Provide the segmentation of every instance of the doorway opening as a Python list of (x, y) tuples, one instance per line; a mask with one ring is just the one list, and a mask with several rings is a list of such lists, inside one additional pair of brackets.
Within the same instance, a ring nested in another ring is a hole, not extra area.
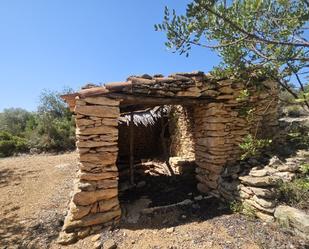
[(175, 105), (149, 107), (133, 106), (121, 108), (121, 115), (118, 127), (119, 132), (118, 143), (118, 153), (117, 164), (119, 176), (118, 187), (120, 204), (122, 208), (124, 216), (128, 215), (128, 209), (136, 213), (151, 208), (176, 204), (194, 196), (199, 194), (196, 188), (197, 182), (195, 175), (195, 168), (194, 139), (193, 132), (194, 128), (192, 107)]

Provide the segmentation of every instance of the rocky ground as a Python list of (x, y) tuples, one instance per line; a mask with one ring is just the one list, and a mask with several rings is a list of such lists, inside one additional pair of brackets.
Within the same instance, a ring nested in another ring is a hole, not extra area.
[[(58, 245), (55, 241), (61, 228), (69, 197), (77, 167), (77, 155), (73, 153), (59, 155), (48, 155), (28, 156), (0, 159), (0, 248), (50, 248), (55, 249), (72, 248), (83, 249), (92, 248), (100, 242), (106, 248), (115, 244), (119, 248), (229, 248), (306, 248), (306, 242), (273, 225), (268, 225), (257, 220), (231, 213), (227, 207), (212, 198), (202, 198), (194, 189), (184, 188), (186, 194), (178, 198), (179, 184), (176, 189), (172, 187), (162, 193), (163, 198), (158, 198), (158, 193), (145, 192), (139, 193), (140, 198), (126, 199), (126, 204), (123, 209), (124, 217), (120, 226), (112, 231), (101, 231), (98, 236), (87, 238), (75, 244), (66, 247)], [(179, 199), (186, 199), (185, 205), (171, 205), (172, 203), (182, 201)], [(164, 185), (170, 182), (164, 180)], [(160, 207), (152, 209), (146, 207), (154, 207)], [(155, 188), (160, 192), (160, 188)]]
[(77, 155), (73, 153), (54, 156), (48, 155), (24, 156), (0, 159), (0, 248), (47, 248), (50, 243), (57, 238), (57, 234), (61, 227), (64, 216), (63, 212), (66, 210), (70, 192), (73, 185), (73, 181), (77, 168)]

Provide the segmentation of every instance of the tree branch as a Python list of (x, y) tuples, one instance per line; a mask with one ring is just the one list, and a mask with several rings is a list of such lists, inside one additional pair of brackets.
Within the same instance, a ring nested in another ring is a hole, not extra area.
[(309, 104), (307, 100), (306, 101), (306, 96), (304, 95), (305, 91), (304, 85), (302, 83), (298, 74), (294, 69), (288, 62), (287, 64), (288, 66), (292, 71), (296, 77), (297, 81), (300, 86), (302, 93), (303, 91), (304, 102), (307, 107), (308, 108), (309, 108)]
[(215, 11), (206, 5), (203, 7), (209, 12), (221, 19), (242, 33), (252, 38), (265, 43), (271, 44), (282, 45), (304, 47), (309, 47), (309, 42), (300, 42), (302, 43), (292, 42), (278, 41), (266, 39), (256, 35), (257, 34), (251, 33), (249, 32), (238, 25), (232, 21), (228, 18)]
[(245, 36), (241, 38), (232, 42), (228, 43), (223, 43), (216, 45), (208, 45), (197, 42), (190, 40), (187, 41), (188, 43), (199, 46), (206, 48), (217, 49), (230, 46), (237, 44), (242, 41), (246, 40), (248, 37), (249, 36)]

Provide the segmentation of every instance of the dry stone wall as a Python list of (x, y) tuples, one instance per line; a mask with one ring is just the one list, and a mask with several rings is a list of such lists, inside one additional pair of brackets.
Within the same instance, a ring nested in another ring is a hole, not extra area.
[[(194, 72), (192, 73), (181, 73), (173, 74), (164, 79), (161, 75), (150, 76), (146, 75), (140, 77), (134, 76), (128, 78), (132, 83), (131, 87), (125, 91), (144, 96), (169, 97), (179, 98), (188, 99), (198, 98), (201, 99), (210, 99), (206, 104), (192, 105), (193, 136), (190, 136), (190, 130), (187, 128), (189, 123), (186, 119), (182, 108), (177, 109), (179, 113), (176, 125), (181, 128), (182, 132), (174, 137), (176, 142), (171, 144), (172, 151), (177, 155), (184, 156), (187, 152), (190, 156), (194, 151), (197, 167), (196, 172), (199, 183), (197, 187), (202, 192), (212, 192), (212, 194), (226, 198), (234, 196), (224, 189), (232, 176), (235, 180), (238, 176), (239, 167), (235, 165), (243, 152), (238, 146), (249, 133), (255, 138), (273, 138), (275, 130), (278, 124), (278, 89), (276, 83), (262, 78), (247, 81), (236, 79), (216, 79), (201, 72)], [(190, 149), (191, 143), (194, 143), (194, 149)], [(223, 172), (225, 173), (225, 177), (222, 177)]]
[(308, 162), (308, 153), (305, 151), (298, 151), (295, 157), (287, 158), (285, 162), (281, 161), (277, 156), (272, 157), (267, 165), (257, 165), (251, 169), (246, 173), (239, 177), (239, 184), (234, 192), (234, 198), (244, 203), (244, 207), (251, 209), (257, 217), (267, 222), (271, 222), (274, 221), (274, 215), (276, 207), (278, 204), (277, 200), (279, 196), (277, 189), (280, 182), (290, 182), (295, 179), (300, 170), (300, 164)]
[[(243, 141), (244, 137), (251, 133), (253, 137), (273, 138), (272, 130), (277, 126), (277, 92), (278, 90), (273, 83), (267, 90), (267, 95), (262, 90), (258, 91), (257, 86), (246, 87), (248, 93), (245, 98), (240, 98), (244, 85), (230, 80), (218, 81), (219, 90), (218, 98), (225, 101), (196, 106), (194, 110), (195, 143), (196, 163), (200, 167), (196, 169), (197, 177), (199, 181), (198, 188), (201, 192), (207, 192), (211, 191), (214, 195), (227, 199), (233, 196), (225, 188), (230, 179), (237, 179), (238, 175), (239, 167), (236, 163), (244, 152), (239, 146)], [(267, 134), (262, 131), (266, 128)], [(268, 81), (266, 85), (270, 85)]]
[(169, 117), (170, 144), (170, 156), (174, 156), (194, 160), (195, 156), (195, 145), (193, 131), (194, 120), (193, 119), (193, 107), (183, 106), (178, 105), (176, 106), (172, 106)]
[(117, 144), (118, 136), (119, 101), (103, 97), (90, 97), (82, 99), (77, 99), (75, 109), (76, 117), (76, 124), (77, 146), (79, 154), (79, 170), (77, 179), (70, 203), (68, 213), (65, 219), (62, 233), (58, 242), (65, 244), (94, 233), (103, 226), (115, 224), (120, 219), (121, 211), (118, 199), (118, 171), (116, 165), (118, 146)]
[[(139, 97), (139, 101), (148, 97), (172, 100), (185, 106), (192, 105), (189, 115), (179, 114), (178, 125), (183, 131), (178, 137), (179, 145), (176, 150), (183, 156), (194, 157), (197, 165), (196, 176), (199, 182), (197, 186), (199, 191), (211, 193), (224, 199), (240, 198), (238, 188), (242, 184), (246, 187), (240, 175), (242, 171), (242, 165), (239, 161), (242, 151), (239, 145), (248, 134), (258, 138), (272, 138), (274, 129), (277, 125), (277, 118), (278, 90), (275, 83), (261, 78), (252, 80), (222, 79), (216, 79), (201, 72), (192, 73), (178, 73), (165, 78), (161, 75), (150, 76), (146, 75), (129, 77), (127, 82), (108, 85), (106, 87), (92, 88), (71, 96), (80, 96), (74, 101), (69, 98), (68, 103), (75, 103), (77, 145), (80, 158), (80, 169), (70, 205), (70, 208), (63, 227), (62, 242), (66, 243), (88, 235), (105, 226), (113, 224), (119, 220), (121, 213), (118, 198), (118, 172), (116, 164), (118, 152), (118, 119), (120, 115), (120, 106), (124, 97)], [(99, 95), (91, 97), (87, 97), (86, 93)], [(185, 108), (179, 109), (182, 113)]]

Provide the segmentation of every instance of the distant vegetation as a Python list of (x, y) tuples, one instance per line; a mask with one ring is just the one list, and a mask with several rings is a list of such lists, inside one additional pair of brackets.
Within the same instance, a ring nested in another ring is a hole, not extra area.
[(63, 93), (58, 92), (44, 91), (40, 97), (40, 103), (36, 112), (29, 112), (21, 108), (9, 108), (0, 113), (0, 157), (10, 156), (15, 154), (33, 151), (40, 152), (46, 151), (53, 152), (71, 150), (75, 148), (75, 127), (72, 115), (66, 105), (59, 96)]

